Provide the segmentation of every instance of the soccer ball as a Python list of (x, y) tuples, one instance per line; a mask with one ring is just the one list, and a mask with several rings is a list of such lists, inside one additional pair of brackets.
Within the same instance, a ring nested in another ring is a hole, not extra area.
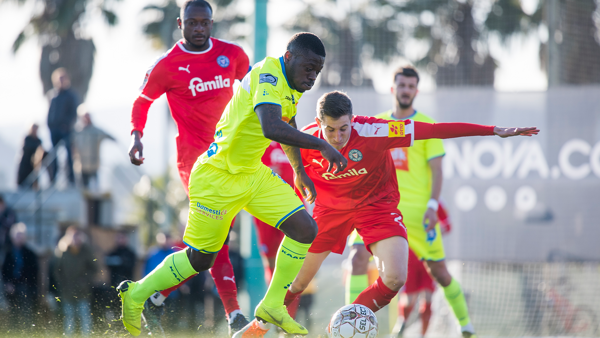
[(350, 304), (339, 309), (333, 316), (327, 329), (329, 338), (373, 338), (378, 336), (378, 325), (376, 316), (370, 309), (363, 305), (357, 304)]

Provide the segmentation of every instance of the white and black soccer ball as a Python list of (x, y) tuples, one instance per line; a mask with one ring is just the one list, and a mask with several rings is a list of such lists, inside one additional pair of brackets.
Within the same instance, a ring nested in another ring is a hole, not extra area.
[(330, 338), (375, 338), (378, 334), (378, 324), (376, 316), (370, 309), (363, 305), (357, 304), (350, 304), (339, 309), (333, 316), (327, 329), (327, 333)]

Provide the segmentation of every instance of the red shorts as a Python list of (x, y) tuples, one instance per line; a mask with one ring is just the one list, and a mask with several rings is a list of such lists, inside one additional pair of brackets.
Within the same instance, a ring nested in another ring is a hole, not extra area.
[(347, 238), (355, 228), (363, 239), (366, 248), (370, 253), (369, 245), (384, 239), (396, 236), (400, 236), (406, 239), (407, 235), (406, 229), (402, 221), (401, 212), (397, 209), (398, 199), (382, 199), (372, 204), (353, 210), (338, 210), (316, 206), (313, 213), (313, 217), (317, 223), (319, 230), (317, 236), (310, 247), (309, 252), (316, 253), (331, 251), (338, 254), (342, 254), (346, 245)]
[(268, 258), (272, 258), (277, 256), (278, 249), (284, 236), (284, 233), (276, 228), (265, 223), (255, 217), (254, 220), (257, 229), (258, 235), (259, 246), (261, 254)]
[(409, 250), (408, 269), (408, 273), (406, 282), (402, 290), (402, 292), (407, 294), (418, 293), (422, 291), (429, 291), (433, 293), (435, 291), (436, 285), (430, 274), (428, 272), (423, 261), (420, 260), (412, 250)]
[(184, 188), (189, 199), (189, 187), (188, 189), (190, 173), (193, 168), (193, 163), (192, 165), (183, 167), (178, 167), (180, 178), (184, 187)]

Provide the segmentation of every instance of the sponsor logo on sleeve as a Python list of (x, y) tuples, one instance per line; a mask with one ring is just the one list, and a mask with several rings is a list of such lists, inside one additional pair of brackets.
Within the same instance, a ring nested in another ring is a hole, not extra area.
[(227, 56), (222, 55), (218, 57), (217, 56), (217, 61), (218, 65), (222, 67), (223, 68), (227, 68), (225, 67), (229, 66), (230, 62)]
[(357, 162), (361, 161), (363, 157), (363, 155), (360, 150), (356, 149), (351, 149), (353, 150), (350, 150), (348, 155), (350, 160)]
[(389, 121), (388, 124), (389, 130), (388, 137), (405, 137), (405, 125), (404, 121)]
[(261, 73), (263, 74), (259, 74), (259, 84), (262, 83), (268, 83), (274, 86), (276, 86), (278, 81), (278, 78), (269, 73)]

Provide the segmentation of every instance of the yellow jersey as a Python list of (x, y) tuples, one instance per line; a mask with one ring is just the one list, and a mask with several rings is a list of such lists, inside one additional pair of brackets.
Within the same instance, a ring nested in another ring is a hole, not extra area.
[(208, 164), (233, 174), (256, 172), (262, 164), (261, 159), (272, 140), (265, 138), (257, 115), (254, 110), (260, 104), (272, 104), (281, 106), (282, 112), (282, 120), (288, 122), (295, 117), (297, 111), (296, 106), (302, 94), (291, 88), (286, 75), (283, 57), (277, 58), (268, 57), (254, 65), (252, 69), (242, 80), (236, 92), (226, 107), (216, 127), (215, 140), (209, 147), (207, 151), (200, 156), (198, 160), (201, 164)]
[[(399, 209), (404, 213), (409, 213), (409, 207), (414, 206), (425, 206), (431, 196), (431, 188), (432, 182), (431, 169), (428, 163), (431, 159), (445, 155), (442, 139), (429, 139), (427, 140), (416, 140), (412, 147), (390, 149), (396, 170), (400, 195), (400, 200)], [(435, 123), (435, 120), (419, 112), (415, 111), (412, 115), (402, 119), (409, 119), (420, 122)], [(393, 111), (388, 111), (375, 116), (382, 119), (397, 120), (393, 115)]]

